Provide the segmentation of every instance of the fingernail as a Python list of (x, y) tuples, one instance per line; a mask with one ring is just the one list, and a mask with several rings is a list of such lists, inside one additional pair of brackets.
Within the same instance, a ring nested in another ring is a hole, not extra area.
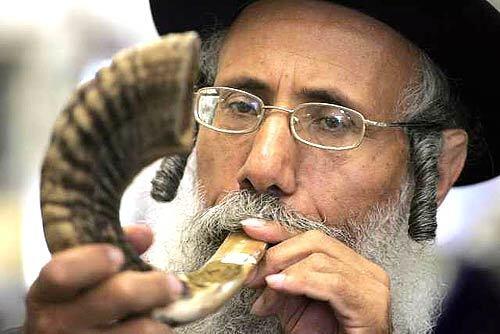
[(125, 259), (124, 256), (123, 252), (118, 248), (113, 246), (108, 248), (108, 256), (112, 263), (117, 269), (121, 267), (123, 264)]
[(265, 279), (268, 285), (272, 286), (270, 287), (275, 287), (277, 288), (282, 286), (286, 277), (286, 275), (284, 274), (272, 274), (274, 275), (269, 275), (265, 277)]
[(174, 298), (177, 298), (182, 295), (183, 289), (184, 291), (184, 286), (182, 282), (173, 274), (168, 274), (167, 277), (167, 283), (171, 292), (172, 293)]
[(261, 219), (255, 218), (248, 218), (240, 222), (244, 226), (259, 228), (263, 227), (266, 225), (266, 221)]

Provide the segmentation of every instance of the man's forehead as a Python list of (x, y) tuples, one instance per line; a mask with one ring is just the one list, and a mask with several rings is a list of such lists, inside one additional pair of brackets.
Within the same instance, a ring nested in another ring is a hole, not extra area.
[[(367, 112), (376, 108), (382, 108), (387, 111), (392, 110), (400, 92), (413, 74), (415, 59), (414, 51), (406, 41), (389, 28), (364, 15), (346, 8), (319, 1), (267, 1), (256, 3), (245, 9), (232, 26), (221, 54), (218, 83), (227, 84), (247, 78), (255, 78), (265, 82), (267, 77), (275, 80), (267, 85), (275, 88), (279, 86), (281, 77), (288, 75), (295, 85), (294, 90), (300, 93), (304, 88), (317, 90), (323, 88), (339, 96), (343, 95), (352, 102), (346, 106)], [(380, 98), (381, 94), (386, 101), (384, 105), (374, 101)], [(379, 80), (387, 81), (382, 85)]]
[(327, 32), (328, 28), (335, 28), (358, 36), (370, 35), (375, 38), (380, 38), (386, 41), (406, 46), (409, 42), (397, 32), (387, 25), (373, 18), (358, 11), (328, 1), (312, 0), (261, 0), (253, 3), (244, 8), (231, 27), (231, 30), (236, 29), (251, 29), (256, 26), (264, 24), (280, 24), (284, 22), (294, 22), (298, 24), (308, 23), (307, 24), (316, 26), (317, 37), (321, 37)]

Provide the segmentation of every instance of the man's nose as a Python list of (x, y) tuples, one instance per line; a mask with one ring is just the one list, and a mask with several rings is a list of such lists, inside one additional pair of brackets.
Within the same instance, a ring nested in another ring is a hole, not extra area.
[(296, 143), (290, 132), (288, 115), (283, 113), (272, 113), (267, 115), (256, 135), (253, 141), (251, 150), (244, 164), (239, 171), (237, 177), (241, 189), (252, 189), (260, 193), (269, 192), (277, 196), (290, 195), (296, 190), (296, 162), (297, 150)]

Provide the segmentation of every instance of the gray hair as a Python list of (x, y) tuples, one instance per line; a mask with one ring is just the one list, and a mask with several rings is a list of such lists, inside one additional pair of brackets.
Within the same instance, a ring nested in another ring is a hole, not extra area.
[[(439, 161), (442, 145), (442, 131), (434, 129), (418, 128), (406, 129), (409, 140), (409, 147), (410, 159), (408, 169), (414, 183), (414, 192), (411, 202), (408, 233), (413, 240), (418, 241), (433, 240), (436, 235), (437, 192), (439, 180)], [(420, 51), (418, 74), (416, 80), (410, 83), (400, 99), (399, 107), (406, 121), (413, 122), (425, 122), (439, 124), (439, 129), (463, 127), (462, 111), (460, 105), (452, 93), (447, 79), (441, 71), (424, 52)]]
[(208, 86), (213, 86), (218, 69), (218, 64), (220, 52), (222, 48), (225, 39), (227, 35), (227, 30), (220, 30), (213, 33), (207, 38), (203, 40), (201, 45), (200, 60), (200, 77), (198, 81), (197, 86), (201, 87)]
[[(410, 179), (413, 183), (414, 189), (410, 211), (408, 233), (413, 240), (421, 242), (434, 239), (436, 235), (437, 190), (439, 179), (439, 159), (442, 143), (442, 132), (435, 129), (418, 128), (406, 129), (409, 141), (409, 158), (408, 172)], [(404, 120), (410, 122), (427, 122), (440, 124), (440, 128), (450, 128), (463, 127), (460, 106), (452, 94), (450, 87), (446, 78), (440, 70), (424, 52), (418, 51), (420, 55), (416, 79), (409, 83), (401, 96), (397, 105), (402, 112)], [(223, 30), (215, 33), (203, 41), (201, 52), (201, 76), (198, 83), (200, 87), (213, 85), (217, 73), (219, 56), (228, 31)]]

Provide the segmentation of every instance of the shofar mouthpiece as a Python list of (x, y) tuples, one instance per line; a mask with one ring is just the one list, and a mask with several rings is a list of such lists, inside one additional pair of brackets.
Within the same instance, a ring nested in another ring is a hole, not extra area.
[(242, 288), (244, 283), (263, 255), (267, 246), (265, 242), (252, 239), (242, 232), (230, 234), (216, 252), (203, 267), (194, 272), (178, 275), (185, 285), (185, 293), (181, 298), (164, 308), (155, 310), (152, 315), (155, 319), (173, 326), (189, 323), (215, 312), (238, 291)]

